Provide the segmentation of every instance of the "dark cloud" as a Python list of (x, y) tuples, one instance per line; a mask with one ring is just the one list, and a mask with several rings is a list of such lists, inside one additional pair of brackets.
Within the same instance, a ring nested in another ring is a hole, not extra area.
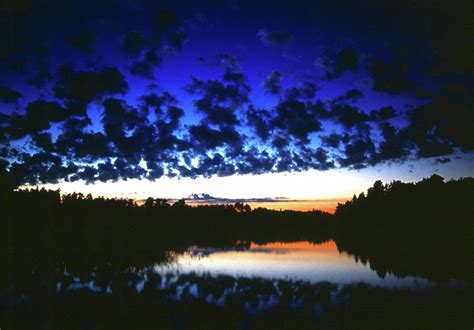
[(453, 102), (444, 95), (439, 97), (439, 99), (424, 105), (417, 107), (410, 112), (409, 117), (409, 125), (406, 129), (406, 136), (417, 145), (419, 157), (428, 157), (446, 155), (452, 152), (455, 147), (459, 148), (465, 152), (474, 150), (474, 137), (472, 133), (474, 129), (474, 112), (468, 103), (461, 102)]
[(327, 147), (338, 148), (341, 143), (346, 145), (349, 141), (349, 136), (347, 133), (343, 134), (331, 133), (332, 134), (320, 136), (321, 142), (322, 140), (323, 145)]
[[(247, 17), (248, 31), (255, 31), (262, 23), (261, 9), (265, 9), (265, 23), (282, 28), (274, 31), (262, 30), (245, 41), (246, 30), (227, 26), (233, 19), (219, 8), (202, 5), (203, 15), (191, 4), (163, 10), (153, 2), (107, 1), (64, 2), (53, 0), (40, 2), (22, 1), (0, 21), (0, 70), (4, 79), (0, 88), (0, 101), (8, 104), (0, 117), (0, 167), (5, 168), (23, 183), (55, 182), (59, 180), (112, 181), (133, 178), (157, 179), (164, 175), (190, 177), (341, 168), (357, 169), (382, 163), (433, 158), (432, 163), (446, 163), (456, 154), (474, 151), (471, 32), (468, 18), (472, 6), (411, 4), (404, 2), (391, 5), (366, 2), (357, 5), (344, 3), (344, 12), (336, 5), (293, 4), (289, 6), (253, 4), (251, 12), (243, 2), (238, 11)], [(182, 85), (171, 86), (177, 96), (165, 91), (157, 84), (168, 83), (177, 70), (191, 70), (184, 75), (196, 75), (186, 87), (190, 95), (181, 95)], [(322, 82), (303, 61), (318, 55), (321, 49), (327, 49), (316, 62), (323, 72)], [(250, 49), (253, 41), (282, 50), (282, 56), (264, 48)], [(333, 18), (333, 10), (342, 25), (327, 27), (325, 22)], [(174, 70), (158, 70), (172, 56)], [(191, 48), (179, 55), (189, 37)], [(263, 84), (250, 87), (267, 72)], [(424, 98), (408, 108), (413, 96)], [(294, 26), (295, 38), (284, 29)], [(286, 51), (294, 38), (295, 42), (290, 55)], [(189, 59), (207, 58), (197, 65)], [(263, 98), (261, 91), (278, 97)], [(198, 114), (187, 109), (192, 102)], [(126, 75), (134, 85), (129, 91)], [(283, 89), (281, 72), (285, 72), (285, 85)], [(346, 31), (342, 40), (338, 30)], [(218, 70), (224, 71), (220, 77), (215, 76)], [(368, 99), (380, 96), (376, 103)], [(312, 22), (305, 22), (306, 13)], [(333, 46), (342, 43), (348, 47)]]
[(349, 89), (345, 94), (338, 97), (337, 97), (335, 101), (340, 102), (348, 101), (351, 102), (357, 101), (363, 98), (363, 94), (360, 90), (356, 89)]
[(138, 166), (138, 163), (134, 164), (123, 159), (118, 158), (120, 159), (115, 160), (114, 165), (121, 179), (125, 179), (124, 180), (133, 178), (138, 179), (144, 177), (146, 173), (144, 169), (142, 167)]
[(47, 58), (45, 54), (37, 54), (34, 59), (29, 71), (31, 74), (29, 78), (27, 79), (27, 83), (37, 88), (43, 88), (49, 82), (53, 79), (53, 76), (50, 69), (50, 62), (48, 58)]
[(442, 155), (448, 155), (454, 152), (452, 144), (445, 140), (441, 139), (434, 135), (426, 136), (424, 140), (418, 140), (416, 144), (418, 149), (417, 156), (421, 158), (425, 158), (434, 157)]
[(13, 104), (17, 103), (19, 99), (23, 96), (23, 94), (10, 88), (6, 87), (0, 87), (0, 101), (1, 101), (8, 104)]
[(317, 60), (317, 65), (322, 67), (325, 73), (326, 79), (334, 79), (342, 76), (345, 72), (357, 70), (359, 67), (359, 56), (358, 52), (349, 48), (345, 48), (335, 53), (329, 52), (325, 54)]
[(160, 66), (162, 59), (157, 53), (156, 51), (150, 49), (145, 51), (141, 57), (141, 58), (136, 61), (132, 63), (130, 70), (131, 73), (137, 76), (140, 76), (149, 79), (154, 79), (154, 69)]
[(226, 54), (222, 53), (223, 54), (218, 54), (217, 53), (216, 58), (219, 64), (223, 66), (227, 69), (231, 71), (240, 71), (240, 66), (239, 61), (236, 56), (230, 54)]
[[(248, 102), (248, 94), (250, 89), (244, 81), (243, 76), (242, 79), (234, 79), (225, 84), (217, 80), (213, 80), (203, 81), (196, 78), (192, 78), (192, 84), (186, 88), (190, 93), (202, 96), (193, 102), (197, 108), (201, 112), (206, 115), (205, 121), (211, 124), (220, 125), (235, 125), (239, 123), (235, 113), (237, 109), (241, 107)], [(224, 75), (227, 81), (230, 79)]]
[(59, 135), (55, 143), (55, 149), (58, 154), (65, 156), (72, 157), (75, 153), (75, 149), (77, 145), (80, 141), (83, 135), (83, 132), (87, 126), (91, 123), (89, 118), (69, 117), (64, 123), (62, 133), (63, 134)]
[(184, 44), (187, 39), (187, 37), (185, 33), (181, 31), (173, 31), (175, 32), (170, 32), (167, 36), (168, 46), (167, 44), (167, 49), (172, 52), (174, 52), (181, 51)]
[(344, 156), (338, 158), (339, 164), (343, 167), (348, 167), (354, 169), (361, 169), (373, 164), (372, 159), (374, 154), (376, 150), (376, 147), (370, 135), (370, 128), (365, 125), (361, 125), (357, 130), (357, 134), (350, 136), (348, 143), (345, 144), (343, 148)]
[(143, 35), (136, 31), (132, 31), (125, 35), (122, 40), (121, 45), (121, 49), (124, 53), (126, 55), (133, 58), (138, 57), (141, 53), (148, 45), (148, 40)]
[(158, 162), (152, 162), (148, 163), (147, 161), (147, 167), (149, 170), (146, 176), (147, 179), (150, 180), (154, 180), (158, 179), (164, 175), (164, 170), (161, 166), (156, 163)]
[(174, 28), (179, 25), (180, 22), (176, 13), (170, 10), (161, 10), (155, 17), (154, 24), (157, 29), (161, 31), (166, 31)]
[(285, 154), (280, 154), (277, 160), (276, 159), (275, 170), (277, 172), (287, 172), (291, 171), (294, 167), (293, 155), (289, 153)]
[(69, 172), (76, 168), (69, 168), (61, 165), (61, 158), (46, 152), (40, 152), (33, 155), (26, 153), (21, 154), (21, 163), (16, 162), (11, 165), (10, 172), (18, 182), (34, 184), (40, 182), (50, 182), (54, 183)]
[(301, 146), (291, 152), (289, 148), (285, 149), (280, 149), (277, 157), (275, 160), (275, 164), (274, 171), (278, 172), (299, 171), (303, 171), (311, 169), (315, 169), (324, 171), (336, 167), (336, 165), (329, 155), (328, 151), (321, 147), (315, 148), (311, 148), (307, 146)]
[(219, 146), (227, 145), (233, 148), (240, 148), (242, 144), (242, 137), (233, 127), (229, 126), (225, 126), (220, 129), (214, 129), (208, 126), (209, 125), (199, 125), (191, 126), (189, 130), (191, 140), (197, 149), (202, 151), (207, 150), (212, 150)]
[[(72, 181), (81, 179), (87, 182), (140, 178), (156, 179), (164, 175), (188, 177), (276, 172), (314, 169), (323, 170), (339, 167), (359, 169), (385, 162), (398, 162), (413, 157), (438, 157), (441, 163), (457, 148), (470, 149), (469, 139), (460, 139), (466, 132), (458, 134), (450, 129), (453, 124), (439, 120), (447, 117), (444, 112), (448, 96), (442, 96), (439, 101), (414, 108), (409, 113), (407, 127), (398, 127), (387, 121), (394, 118), (395, 112), (391, 106), (372, 111), (370, 116), (346, 102), (352, 99), (353, 91), (349, 91), (340, 97), (328, 102), (329, 112), (321, 100), (309, 101), (299, 87), (293, 87), (273, 109), (257, 109), (250, 103), (245, 110), (246, 121), (242, 122), (240, 116), (225, 117), (230, 108), (220, 104), (241, 106), (240, 100), (247, 100), (234, 89), (239, 83), (194, 80), (191, 90), (201, 95), (195, 104), (206, 116), (202, 122), (185, 128), (184, 137), (178, 137), (184, 112), (177, 104), (176, 98), (167, 92), (163, 91), (143, 95), (136, 108), (117, 98), (108, 98), (103, 101), (102, 132), (88, 132), (84, 129), (92, 123), (85, 115), (79, 116), (63, 108), (59, 103), (41, 100), (30, 102), (24, 114), (5, 115), (0, 118), (1, 125), (8, 135), (2, 139), (18, 139), (29, 133), (35, 146), (43, 151), (31, 155), (8, 152), (3, 154), (17, 161), (10, 164), (9, 171), (25, 182), (55, 182), (61, 178)], [(272, 151), (246, 145), (253, 140), (236, 128), (245, 123), (263, 143), (268, 145)], [(458, 95), (450, 105), (449, 111), (457, 110), (454, 119), (459, 117), (468, 122), (472, 115), (459, 105), (467, 99)], [(344, 131), (327, 134), (323, 131), (321, 119), (342, 124)], [(51, 123), (63, 122), (61, 133), (55, 141), (47, 130)], [(319, 133), (320, 144), (310, 145), (309, 133)], [(205, 107), (221, 113), (217, 117)], [(74, 160), (82, 160), (81, 165), (73, 164)], [(143, 159), (147, 168), (139, 165)], [(374, 137), (375, 128), (380, 132)], [(461, 123), (454, 123), (459, 128)]]
[(83, 52), (87, 53), (91, 53), (93, 51), (92, 46), (93, 41), (94, 43), (95, 37), (93, 31), (89, 29), (86, 29), (82, 31), (71, 35), (68, 40), (70, 44)]
[(308, 143), (308, 135), (313, 132), (319, 132), (322, 128), (319, 120), (317, 111), (309, 104), (293, 98), (288, 98), (278, 104), (275, 109), (275, 116), (271, 124), (276, 128), (283, 130), (288, 133), (288, 135), (293, 137), (305, 143)]
[(392, 106), (386, 106), (388, 107), (383, 107), (378, 110), (373, 110), (370, 112), (370, 116), (371, 120), (376, 121), (386, 121), (393, 118), (397, 116), (397, 114)]
[(128, 84), (120, 71), (116, 68), (110, 67), (106, 67), (98, 71), (75, 71), (71, 65), (63, 65), (58, 71), (58, 79), (54, 88), (55, 95), (59, 98), (66, 100), (71, 109), (80, 113), (85, 112), (85, 106), (95, 99), (101, 97), (112, 94), (125, 94), (128, 90)]
[(260, 29), (257, 34), (257, 36), (265, 46), (270, 46), (283, 47), (287, 45), (291, 40), (292, 42), (293, 36), (289, 32), (283, 31), (275, 31), (271, 32), (264, 29)]
[(33, 135), (32, 136), (34, 142), (35, 142), (36, 146), (48, 153), (54, 152), (55, 150), (55, 146), (52, 140), (51, 134), (46, 132), (44, 133), (37, 133)]
[(239, 84), (245, 84), (245, 77), (243, 73), (237, 71), (233, 71), (229, 69), (228, 68), (225, 72), (224, 77), (224, 81), (229, 82), (233, 82)]
[(329, 115), (337, 122), (343, 125), (346, 129), (350, 129), (354, 127), (359, 124), (369, 121), (370, 117), (357, 107), (346, 103), (337, 102), (337, 101), (331, 104), (331, 110)]
[(252, 148), (243, 154), (238, 160), (237, 165), (237, 169), (239, 174), (259, 174), (271, 172), (273, 168), (275, 160), (265, 151), (260, 152), (254, 148)]
[(281, 72), (277, 70), (273, 70), (266, 78), (264, 82), (264, 87), (269, 94), (278, 95), (281, 91), (281, 84), (282, 76)]
[(192, 84), (188, 86), (187, 90), (192, 93), (197, 94), (201, 94), (202, 96), (200, 100), (214, 104), (219, 103), (226, 103), (235, 106), (239, 106), (245, 103), (248, 99), (249, 86), (242, 84), (224, 84), (217, 80), (212, 80), (204, 81), (196, 78), (192, 78)]
[(103, 104), (104, 108), (104, 113), (102, 121), (107, 139), (114, 144), (115, 155), (126, 159), (131, 163), (140, 161), (144, 144), (148, 137), (152, 139), (148, 143), (153, 142), (153, 135), (147, 135), (148, 130), (146, 128), (147, 118), (140, 114), (138, 110), (128, 105), (122, 100), (110, 98), (105, 100)]
[(235, 174), (236, 170), (234, 164), (228, 162), (224, 156), (219, 153), (215, 153), (214, 155), (207, 155), (200, 158), (198, 166), (194, 168), (189, 169), (181, 168), (181, 174), (193, 178), (197, 176), (210, 177), (214, 175), (223, 176), (227, 176)]
[(273, 145), (276, 149), (280, 150), (288, 146), (290, 143), (291, 142), (290, 139), (279, 136), (280, 137), (275, 137), (272, 142), (272, 147)]
[(323, 148), (320, 147), (316, 149), (314, 156), (316, 160), (316, 166), (313, 165), (313, 169), (314, 168), (321, 170), (327, 170), (336, 167), (333, 161), (331, 160), (330, 160), (328, 151)]
[(147, 112), (152, 109), (156, 115), (162, 115), (164, 107), (171, 105), (175, 105), (177, 101), (174, 96), (167, 92), (163, 92), (158, 94), (154, 93), (147, 94), (140, 97), (141, 102), (142, 110)]
[[(180, 127), (180, 120), (184, 115), (184, 111), (180, 108), (173, 106), (168, 106), (166, 112), (164, 112), (162, 118), (158, 119), (155, 124), (158, 131), (156, 145), (156, 149), (161, 150), (176, 149), (180, 151), (187, 149), (189, 145), (189, 143), (176, 137), (175, 133)], [(142, 127), (141, 131), (146, 132), (148, 128)], [(156, 152), (156, 150), (149, 150), (149, 152)], [(152, 135), (151, 131), (148, 135)]]
[(380, 143), (378, 152), (373, 154), (371, 161), (372, 164), (376, 164), (381, 162), (395, 160), (400, 161), (406, 158), (411, 155), (412, 150), (412, 146), (410, 141), (406, 137), (403, 130), (398, 129), (388, 123), (384, 122), (379, 124), (379, 127), (382, 135), (382, 139)]
[(106, 161), (105, 163), (99, 163), (97, 166), (97, 180), (104, 182), (111, 181), (117, 181), (120, 177), (118, 172), (115, 167), (110, 161)]
[(404, 59), (400, 59), (392, 63), (388, 63), (382, 60), (374, 60), (369, 64), (367, 68), (373, 79), (373, 89), (377, 91), (386, 92), (392, 94), (400, 94), (414, 88), (416, 83), (409, 78), (410, 68), (408, 62)]
[(100, 133), (87, 134), (83, 134), (79, 139), (75, 141), (75, 157), (80, 158), (78, 159), (89, 158), (95, 160), (97, 159), (109, 157), (113, 155), (109, 142), (106, 136), (99, 132)]
[(122, 38), (120, 47), (122, 51), (131, 61), (129, 68), (131, 73), (134, 75), (148, 79), (154, 79), (154, 70), (162, 64), (164, 55), (170, 53), (175, 53), (181, 50), (183, 45), (186, 40), (186, 35), (180, 28), (180, 21), (175, 13), (171, 11), (162, 11), (156, 15), (154, 20), (155, 28), (158, 30), (151, 33), (145, 29), (142, 31), (131, 31), (126, 33)]
[[(213, 67), (218, 66), (225, 68), (224, 81), (233, 81), (237, 82), (242, 81), (243, 73), (242, 75), (241, 69), (240, 62), (237, 56), (225, 53), (220, 53), (216, 55), (208, 58), (201, 56), (198, 59), (199, 62), (207, 66)], [(238, 78), (236, 79), (232, 77)]]
[(22, 57), (11, 59), (8, 64), (7, 69), (16, 73), (23, 73), (26, 71), (28, 64), (28, 62), (25, 55), (25, 57), (22, 56)]
[(25, 114), (26, 130), (28, 132), (38, 132), (49, 128), (51, 123), (63, 121), (67, 118), (67, 112), (60, 104), (56, 102), (51, 102), (42, 100), (38, 100), (32, 102), (27, 105)]
[(65, 120), (68, 114), (65, 110), (59, 103), (42, 100), (37, 100), (28, 104), (25, 111), (25, 115), (21, 115), (14, 113), (11, 115), (2, 115), (1, 120), (1, 124), (4, 130), (4, 138), (15, 140), (22, 138), (27, 135), (37, 133), (41, 131), (49, 129), (51, 127), (51, 123), (59, 122)]
[(96, 175), (97, 173), (97, 169), (91, 166), (83, 166), (82, 168), (78, 169), (78, 171), (71, 176), (70, 181), (75, 182), (73, 181), (84, 180), (87, 184), (93, 183), (98, 180), (97, 179)]
[(320, 89), (319, 88), (315, 83), (306, 81), (298, 84), (300, 86), (288, 88), (285, 92), (286, 98), (293, 99), (312, 99), (316, 96), (316, 92)]
[(271, 115), (269, 111), (264, 109), (256, 109), (251, 105), (247, 110), (246, 114), (247, 118), (247, 124), (254, 129), (257, 135), (261, 140), (266, 141), (270, 135), (272, 128), (270, 125)]

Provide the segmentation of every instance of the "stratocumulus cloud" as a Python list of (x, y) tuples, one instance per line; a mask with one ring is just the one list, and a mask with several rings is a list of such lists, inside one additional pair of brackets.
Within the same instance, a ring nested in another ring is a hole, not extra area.
[[(435, 164), (448, 164), (455, 154), (471, 153), (474, 149), (474, 119), (472, 89), (472, 68), (465, 57), (443, 52), (445, 46), (454, 46), (451, 40), (417, 44), (415, 38), (430, 39), (415, 21), (406, 20), (412, 29), (387, 32), (387, 42), (395, 46), (383, 52), (350, 43), (325, 44), (322, 51), (310, 47), (312, 40), (296, 22), (292, 25), (295, 29), (262, 29), (258, 21), (248, 20), (253, 33), (238, 35), (258, 48), (252, 52), (244, 45), (234, 48), (235, 54), (225, 47), (221, 50), (205, 38), (211, 33), (224, 45), (235, 31), (222, 24), (222, 31), (216, 31), (215, 23), (209, 24), (204, 37), (200, 29), (189, 29), (190, 16), (186, 12), (162, 8), (146, 0), (135, 5), (119, 0), (120, 6), (112, 6), (108, 1), (99, 7), (87, 2), (89, 11), (75, 4), (68, 7), (52, 0), (43, 6), (35, 4), (6, 7), (8, 14), (16, 17), (12, 25), (25, 24), (17, 35), (7, 35), (4, 28), (0, 33), (7, 41), (15, 37), (17, 49), (8, 41), (0, 51), (0, 70), (5, 73), (0, 86), (0, 102), (8, 106), (0, 114), (0, 170), (12, 176), (18, 184), (84, 180), (89, 183), (124, 180), (133, 178), (154, 180), (163, 177), (204, 177), (331, 169), (337, 168), (360, 169), (384, 163), (395, 163), (433, 157)], [(274, 48), (301, 52), (308, 56), (306, 67), (300, 71)], [(420, 17), (442, 34), (443, 22), (433, 15)], [(458, 47), (465, 45), (465, 28), (457, 23), (452, 31), (458, 34)], [(74, 28), (58, 29), (66, 20), (78, 17), (74, 9), (83, 14), (83, 20), (73, 19)], [(290, 9), (303, 17), (309, 3), (301, 2)], [(347, 84), (347, 76), (372, 82), (368, 84)], [(420, 48), (394, 48), (401, 39)], [(353, 22), (355, 30), (364, 28), (357, 18), (343, 18)], [(379, 34), (366, 35), (375, 46), (380, 40)], [(186, 74), (179, 84), (173, 81), (185, 69)], [(269, 8), (262, 5), (262, 9), (278, 12), (281, 7)], [(212, 22), (213, 15), (198, 14)], [(54, 36), (55, 46), (45, 47)], [(323, 7), (319, 10), (331, 13), (330, 8)], [(390, 100), (380, 105), (378, 98)]]

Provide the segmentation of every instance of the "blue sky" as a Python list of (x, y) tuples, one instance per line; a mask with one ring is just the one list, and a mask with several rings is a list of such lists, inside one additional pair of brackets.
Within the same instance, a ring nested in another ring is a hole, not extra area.
[[(363, 190), (375, 179), (412, 181), (437, 173), (449, 178), (472, 176), (474, 132), (472, 56), (465, 8), (404, 1), (397, 3), (364, 1), (357, 6), (348, 0), (325, 3), (302, 1), (287, 3), (237, 1), (157, 2), (143, 1), (68, 2), (67, 6), (59, 1), (8, 3), (1, 9), (6, 18), (2, 31), (0, 91), (0, 163), (2, 171), (14, 177), (18, 184), (47, 184), (67, 191), (73, 189), (111, 195), (120, 187), (120, 195), (133, 194), (141, 183), (147, 187), (143, 194), (174, 197), (204, 192), (223, 197), (274, 197), (285, 191), (288, 198), (335, 198), (331, 184), (344, 196)], [(288, 176), (302, 184), (289, 187)], [(304, 181), (315, 186), (313, 193), (304, 186)], [(240, 182), (246, 189), (225, 182)]]

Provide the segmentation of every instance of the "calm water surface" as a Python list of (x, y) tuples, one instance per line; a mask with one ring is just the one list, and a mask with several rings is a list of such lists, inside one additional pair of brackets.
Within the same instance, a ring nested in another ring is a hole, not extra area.
[(258, 277), (269, 279), (279, 279), (302, 280), (313, 282), (328, 281), (342, 285), (360, 282), (387, 287), (423, 287), (435, 285), (430, 281), (422, 278), (409, 276), (401, 278), (388, 274), (382, 277), (372, 270), (369, 263), (364, 264), (353, 257), (343, 252), (339, 252), (335, 242), (331, 241), (319, 244), (302, 241), (290, 243), (273, 243), (262, 245), (252, 243), (248, 249), (242, 250), (228, 250), (192, 247), (182, 254), (174, 253), (174, 261), (168, 264), (155, 266), (155, 270), (160, 273), (170, 272), (183, 273), (189, 273), (193, 272), (198, 274), (207, 273), (214, 275), (222, 274), (235, 276)]

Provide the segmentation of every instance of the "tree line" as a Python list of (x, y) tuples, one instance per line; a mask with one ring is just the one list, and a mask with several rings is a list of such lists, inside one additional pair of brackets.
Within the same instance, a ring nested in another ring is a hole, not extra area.
[(339, 249), (354, 255), (363, 262), (369, 261), (371, 266), (382, 276), (387, 273), (394, 273), (400, 276), (416, 274), (440, 280), (446, 280), (453, 277), (471, 280), (473, 272), (472, 263), (474, 231), (473, 221), (474, 217), (474, 178), (464, 178), (445, 182), (441, 176), (433, 175), (416, 183), (406, 183), (395, 181), (385, 185), (378, 180), (366, 193), (362, 193), (343, 204), (337, 206), (335, 217), (334, 235)]
[(3, 255), (11, 256), (31, 253), (44, 259), (72, 263), (113, 264), (121, 267), (150, 265), (169, 258), (168, 251), (184, 251), (191, 245), (222, 248), (245, 249), (253, 242), (261, 244), (278, 241), (310, 241), (316, 243), (334, 238), (339, 249), (370, 265), (381, 277), (390, 272), (399, 276), (417, 275), (440, 280), (452, 278), (471, 279), (473, 247), (474, 178), (445, 181), (438, 174), (416, 183), (391, 182), (385, 185), (377, 180), (372, 187), (343, 204), (339, 204), (334, 215), (319, 211), (300, 212), (296, 211), (278, 211), (261, 208), (253, 209), (247, 204), (189, 206), (183, 199), (171, 204), (167, 200), (149, 198), (141, 205), (130, 199), (105, 198), (77, 193), (60, 195), (60, 191), (40, 189), (16, 189), (5, 180), (1, 179), (0, 200), (1, 217), (0, 226), (0, 247)]

